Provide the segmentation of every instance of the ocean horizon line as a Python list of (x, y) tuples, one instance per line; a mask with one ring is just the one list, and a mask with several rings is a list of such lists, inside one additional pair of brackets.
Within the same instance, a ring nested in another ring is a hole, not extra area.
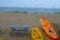
[(20, 7), (0, 7), (0, 12), (4, 11), (2, 12), (6, 11), (6, 12), (10, 11), (14, 11), (21, 12), (19, 11), (26, 12), (60, 12), (60, 8), (32, 8)]

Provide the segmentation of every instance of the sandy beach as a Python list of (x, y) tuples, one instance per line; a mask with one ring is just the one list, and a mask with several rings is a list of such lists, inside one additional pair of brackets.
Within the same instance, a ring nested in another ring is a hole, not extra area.
[[(39, 21), (41, 17), (44, 17), (47, 18), (53, 26), (55, 28), (56, 31), (60, 30), (60, 27), (58, 25), (60, 24), (60, 14), (49, 14), (49, 13), (33, 13), (31, 12), (30, 14), (28, 11), (27, 13), (18, 12), (18, 13), (17, 12), (16, 13), (15, 12), (0, 12), (0, 26), (3, 30), (2, 31), (6, 33), (3, 33), (3, 35), (0, 36), (3, 38), (3, 40), (31, 40), (29, 35), (29, 37), (10, 37), (10, 35), (9, 35), (10, 26), (11, 24), (28, 24), (29, 25), (29, 28), (31, 30), (32, 27), (42, 27), (39, 25)], [(49, 38), (48, 37), (45, 38), (45, 40), (49, 40)], [(43, 33), (44, 36), (47, 36)], [(54, 26), (54, 25), (57, 25), (57, 26)], [(53, 25), (53, 24), (55, 24)], [(42, 31), (42, 30), (41, 30)], [(47, 39), (48, 38), (48, 39)]]

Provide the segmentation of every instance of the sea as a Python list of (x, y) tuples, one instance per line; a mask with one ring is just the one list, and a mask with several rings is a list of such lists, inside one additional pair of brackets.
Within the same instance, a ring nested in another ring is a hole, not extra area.
[(20, 12), (60, 12), (60, 8), (33, 8), (21, 7), (0, 7), (0, 12), (6, 12), (11, 11), (11, 12), (15, 11)]

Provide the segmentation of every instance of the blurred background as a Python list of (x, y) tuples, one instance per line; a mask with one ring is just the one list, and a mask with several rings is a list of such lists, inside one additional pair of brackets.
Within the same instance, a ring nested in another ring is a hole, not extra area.
[[(60, 7), (59, 3), (60, 5), (60, 0), (0, 0), (0, 36), (2, 40), (32, 40), (31, 37), (30, 33), (31, 31), (32, 26), (33, 27), (41, 27), (39, 23), (40, 18), (43, 17), (45, 17), (48, 21), (49, 19), (49, 21), (54, 28), (57, 34), (60, 35)], [(44, 40), (50, 40), (50, 38), (48, 38), (46, 34), (41, 30), (44, 37)], [(40, 28), (40, 29), (41, 29), (42, 28)], [(18, 34), (20, 35), (17, 35)]]

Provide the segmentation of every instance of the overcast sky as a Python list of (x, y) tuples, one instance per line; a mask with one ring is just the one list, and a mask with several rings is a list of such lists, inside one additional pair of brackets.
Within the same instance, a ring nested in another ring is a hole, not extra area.
[(59, 8), (60, 6), (60, 0), (0, 0), (0, 7), (3, 7), (1, 6), (6, 7), (27, 7), (40, 8)]

